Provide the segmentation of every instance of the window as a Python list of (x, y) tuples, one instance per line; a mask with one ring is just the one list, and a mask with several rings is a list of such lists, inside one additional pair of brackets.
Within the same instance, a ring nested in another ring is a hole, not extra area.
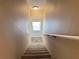
[(40, 22), (32, 22), (32, 30), (35, 31), (40, 31)]

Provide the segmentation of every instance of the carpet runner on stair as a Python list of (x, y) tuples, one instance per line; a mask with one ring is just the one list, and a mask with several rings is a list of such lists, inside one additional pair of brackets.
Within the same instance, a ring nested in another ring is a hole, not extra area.
[(32, 42), (32, 43), (29, 47), (24, 53), (24, 54), (21, 59), (51, 59), (51, 56), (48, 51), (45, 47), (43, 43), (41, 42)]

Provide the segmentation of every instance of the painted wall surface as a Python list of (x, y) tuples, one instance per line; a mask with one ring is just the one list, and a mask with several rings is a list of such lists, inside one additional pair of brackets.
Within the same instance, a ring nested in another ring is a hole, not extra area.
[(55, 38), (48, 36), (46, 36), (45, 39), (45, 43), (52, 57), (52, 59), (79, 59), (79, 40), (67, 38), (59, 37)]
[(48, 0), (47, 3), (47, 4), (51, 6), (52, 9), (53, 7), (53, 10), (49, 12), (46, 13), (46, 22), (45, 27), (46, 25), (45, 29), (46, 33), (60, 34), (73, 35), (77, 35), (78, 37), (79, 33), (79, 7), (78, 9), (79, 5), (79, 1), (77, 0), (62, 0), (64, 1), (60, 0)]
[(20, 58), (22, 55), (27, 46), (28, 42), (27, 44), (28, 41), (26, 36), (27, 36), (25, 32), (24, 34), (25, 30), (24, 32), (25, 29), (23, 29), (23, 33), (20, 29), (21, 28), (16, 27), (19, 25), (14, 26), (16, 25), (12, 22), (7, 21), (5, 22), (3, 21), (2, 25), (0, 22), (1, 27), (0, 25), (0, 49), (1, 47), (0, 52), (1, 52), (0, 55), (1, 57), (0, 58), (5, 59), (20, 59)]
[(26, 15), (25, 12), (26, 8), (24, 8), (26, 3), (24, 0), (0, 0), (0, 59), (20, 59), (20, 58), (22, 55), (24, 51), (27, 46), (28, 42), (27, 44), (28, 40), (27, 39), (28, 37), (26, 32), (26, 28), (27, 22), (26, 24), (27, 21), (25, 20), (27, 20), (25, 16)]
[[(51, 34), (49, 33), (54, 34), (62, 35), (60, 34), (65, 35), (70, 35), (79, 36), (79, 0), (48, 0), (47, 4), (48, 3), (51, 4), (52, 8), (53, 6), (53, 10), (52, 11), (47, 13), (46, 16), (45, 32), (46, 33)], [(73, 39), (64, 38), (62, 37), (63, 38), (59, 37), (55, 38), (49, 37), (47, 36), (45, 39), (46, 45), (52, 56), (52, 59), (79, 59), (79, 40)]]

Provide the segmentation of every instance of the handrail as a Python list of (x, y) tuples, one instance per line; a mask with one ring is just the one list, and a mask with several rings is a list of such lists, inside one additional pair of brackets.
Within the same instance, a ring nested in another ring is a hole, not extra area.
[(48, 34), (45, 34), (45, 35), (50, 37), (57, 38), (57, 36)]
[(46, 34), (44, 35), (50, 36), (55, 38), (60, 37), (72, 39), (75, 39), (79, 40), (79, 36), (77, 36), (65, 35), (53, 34)]

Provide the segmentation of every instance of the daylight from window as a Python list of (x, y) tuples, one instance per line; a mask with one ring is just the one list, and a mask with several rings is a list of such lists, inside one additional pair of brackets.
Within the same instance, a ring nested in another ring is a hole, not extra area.
[(32, 22), (32, 30), (35, 31), (40, 31), (40, 24), (41, 26), (40, 22)]

